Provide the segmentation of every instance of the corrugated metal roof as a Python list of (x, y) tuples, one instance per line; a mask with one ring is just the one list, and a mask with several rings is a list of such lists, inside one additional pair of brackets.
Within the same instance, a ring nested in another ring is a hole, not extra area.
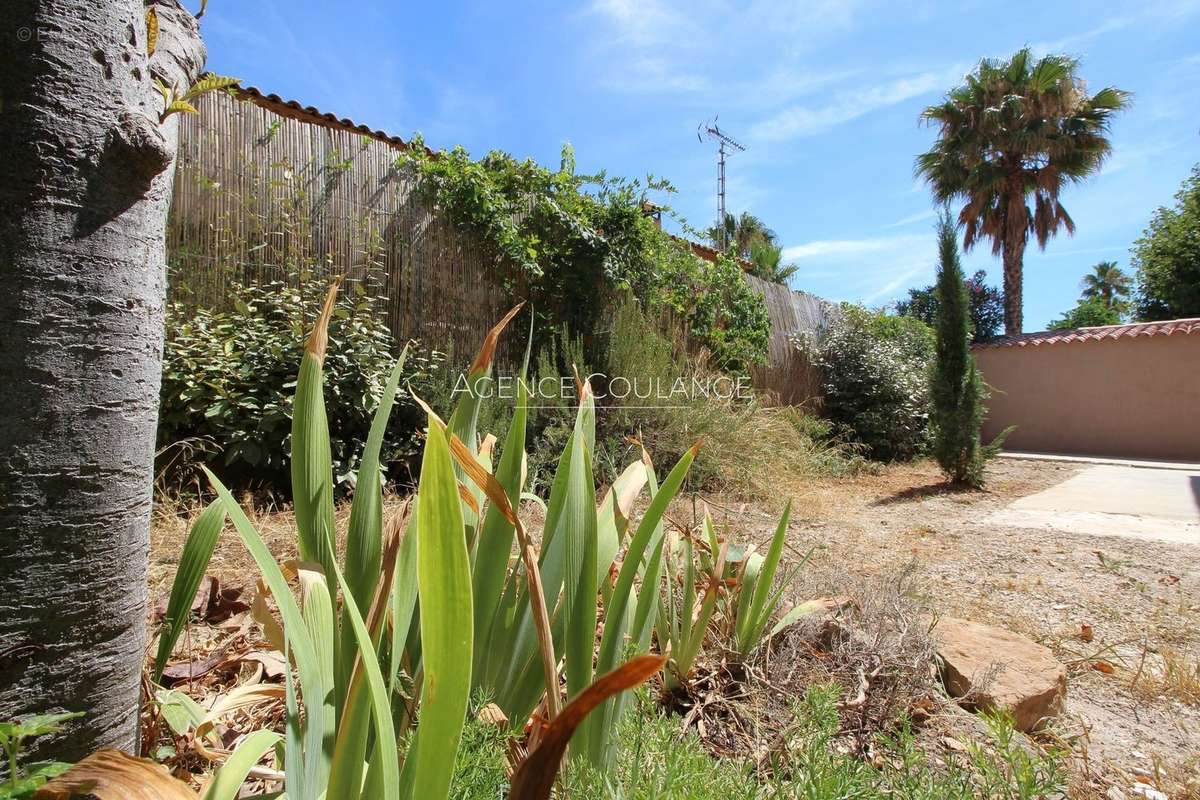
[(1037, 346), (1090, 341), (1096, 341), (1153, 336), (1188, 335), (1200, 335), (1200, 317), (1174, 320), (1091, 327), (1030, 333), (1014, 337), (1004, 337), (976, 345), (974, 349)]

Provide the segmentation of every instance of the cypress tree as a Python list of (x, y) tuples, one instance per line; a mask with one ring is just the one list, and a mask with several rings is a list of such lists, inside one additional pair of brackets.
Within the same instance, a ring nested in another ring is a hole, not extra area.
[(933, 453), (946, 476), (954, 483), (982, 488), (984, 462), (997, 451), (1008, 430), (986, 447), (980, 444), (980, 430), (985, 413), (986, 390), (970, 350), (970, 325), (969, 300), (960, 259), (955, 227), (948, 211), (943, 210), (938, 223), (939, 259), (936, 288), (938, 305), (935, 323), (936, 346), (931, 378)]

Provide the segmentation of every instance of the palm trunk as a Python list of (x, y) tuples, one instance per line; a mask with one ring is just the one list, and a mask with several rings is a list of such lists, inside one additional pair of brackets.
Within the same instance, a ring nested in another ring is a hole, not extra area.
[(1005, 332), (1007, 336), (1021, 335), (1023, 319), (1023, 255), (1026, 243), (1023, 235), (1019, 237), (1012, 236), (1004, 243), (1002, 252), (1003, 266)]
[(55, 741), (35, 746), (30, 756), (76, 759), (100, 746), (136, 747), (140, 678), (145, 646), (146, 575), (153, 458), (160, 377), (165, 293), (165, 226), (173, 176), (176, 122), (159, 123), (162, 102), (152, 78), (186, 88), (205, 59), (195, 20), (173, 0), (154, 0), (161, 31), (154, 58), (147, 56), (147, 25), (142, 0), (14, 0), (5, 4), (5, 34), (0, 39), (0, 264), (4, 285), (0, 295), (0, 720), (53, 711), (83, 711), (87, 716)]

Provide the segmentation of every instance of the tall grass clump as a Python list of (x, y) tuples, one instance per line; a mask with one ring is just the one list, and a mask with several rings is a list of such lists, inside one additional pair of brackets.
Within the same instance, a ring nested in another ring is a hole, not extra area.
[(675, 458), (698, 439), (705, 442), (693, 468), (690, 487), (727, 492), (741, 497), (763, 499), (779, 498), (782, 489), (799, 479), (850, 474), (862, 467), (861, 447), (837, 434), (829, 422), (801, 407), (767, 405), (756, 394), (747, 376), (742, 378), (742, 392), (729, 391), (738, 374), (718, 372), (701, 353), (691, 353), (681, 333), (646, 313), (635, 298), (627, 296), (616, 308), (606, 338), (603, 362), (598, 366), (611, 382), (618, 376), (642, 386), (669, 387), (680, 378), (687, 385), (719, 386), (720, 391), (684, 396), (677, 395), (665, 402), (631, 396), (602, 398), (599, 435), (606, 451), (617, 453), (606, 460), (615, 464), (638, 447), (629, 440), (636, 436), (656, 457)]
[(938, 302), (935, 320), (935, 348), (930, 380), (931, 416), (931, 450), (942, 470), (953, 483), (983, 488), (985, 461), (997, 452), (1007, 432), (985, 447), (980, 443), (980, 430), (986, 411), (984, 404), (987, 394), (983, 381), (970, 350), (971, 326), (968, 295), (961, 265), (955, 228), (948, 211), (943, 210), (937, 225), (939, 252), (936, 289)]

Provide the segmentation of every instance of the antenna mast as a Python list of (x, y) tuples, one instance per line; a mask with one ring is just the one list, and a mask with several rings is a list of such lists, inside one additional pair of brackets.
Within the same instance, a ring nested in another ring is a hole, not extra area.
[(727, 154), (745, 151), (745, 147), (719, 129), (716, 116), (710, 121), (699, 125), (697, 131), (698, 140), (703, 143), (705, 135), (718, 143), (718, 213), (717, 228), (721, 249), (725, 250), (728, 246), (728, 234), (725, 223), (726, 217), (726, 182), (725, 167)]

